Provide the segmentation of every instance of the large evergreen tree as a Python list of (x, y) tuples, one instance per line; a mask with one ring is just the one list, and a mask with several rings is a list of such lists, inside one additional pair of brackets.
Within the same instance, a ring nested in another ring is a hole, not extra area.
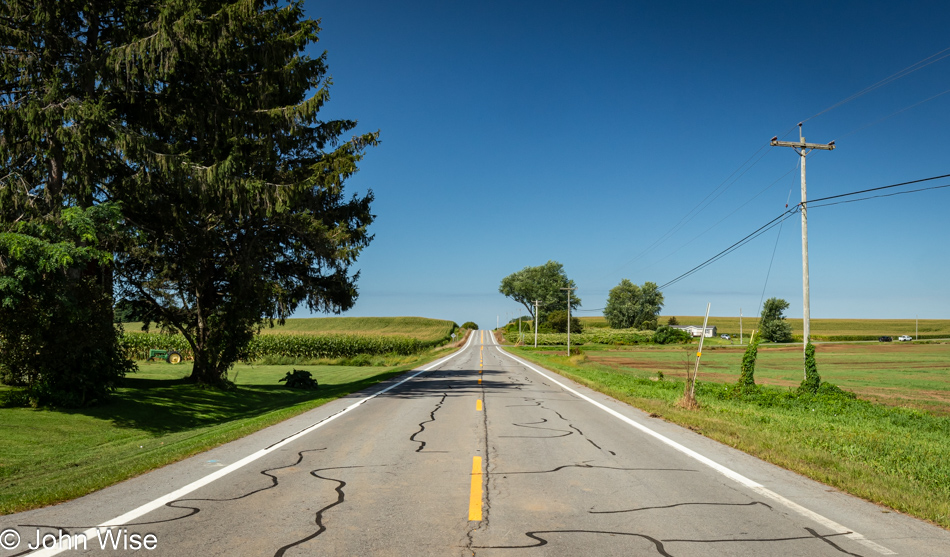
[(182, 333), (194, 351), (193, 381), (218, 385), (265, 318), (285, 319), (302, 303), (312, 310), (338, 312), (350, 308), (355, 301), (357, 276), (348, 269), (369, 240), (371, 194), (346, 199), (342, 184), (356, 169), (365, 147), (376, 142), (375, 132), (344, 141), (340, 137), (357, 124), (348, 120), (321, 121), (317, 113), (330, 96), (325, 54), (312, 59), (303, 50), (317, 41), (318, 23), (303, 17), (301, 1), (279, 6), (275, 1), (213, 1), (167, 0), (147, 29), (147, 37), (113, 53), (115, 67), (137, 67), (136, 88), (125, 91), (130, 116), (128, 124), (135, 132), (123, 148), (140, 169), (114, 193), (136, 234), (133, 246), (118, 263), (123, 296), (136, 301), (153, 321)]
[(102, 399), (131, 365), (120, 355), (119, 331), (112, 326), (112, 280), (111, 253), (121, 244), (121, 216), (103, 189), (116, 182), (128, 170), (116, 148), (120, 117), (110, 107), (115, 75), (105, 70), (109, 50), (129, 39), (130, 20), (146, 13), (134, 0), (121, 3), (67, 0), (54, 2), (6, 0), (0, 6), (0, 365), (5, 380), (28, 386), (32, 403), (83, 404)]

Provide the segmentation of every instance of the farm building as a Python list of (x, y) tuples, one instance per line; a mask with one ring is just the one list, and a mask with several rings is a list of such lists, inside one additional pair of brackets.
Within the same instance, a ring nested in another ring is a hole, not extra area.
[[(671, 328), (683, 330), (687, 331), (692, 337), (700, 337), (703, 333), (703, 327), (694, 325), (680, 326), (673, 325)], [(706, 327), (704, 337), (709, 338), (716, 336), (717, 328), (714, 326)]]

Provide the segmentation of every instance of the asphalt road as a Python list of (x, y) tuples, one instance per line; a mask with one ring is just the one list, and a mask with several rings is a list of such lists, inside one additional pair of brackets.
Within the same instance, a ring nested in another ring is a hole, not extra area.
[[(509, 556), (534, 555), (807, 556), (950, 555), (950, 532), (843, 494), (655, 418), (503, 353), (489, 333), (478, 331), (461, 351), (374, 389), (339, 400), (225, 446), (62, 505), (0, 517), (0, 543), (11, 547), (19, 535), (17, 549), (0, 549), (0, 555), (232, 555), (464, 555)], [(48, 549), (28, 550), (44, 538)]]

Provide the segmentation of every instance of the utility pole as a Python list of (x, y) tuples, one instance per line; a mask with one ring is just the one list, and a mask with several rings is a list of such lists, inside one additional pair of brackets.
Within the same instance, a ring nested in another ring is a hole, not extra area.
[(771, 146), (789, 147), (794, 148), (801, 158), (801, 202), (800, 207), (802, 223), (802, 249), (803, 273), (803, 361), (805, 350), (809, 342), (810, 330), (810, 301), (807, 232), (807, 215), (806, 174), (806, 156), (809, 151), (816, 149), (829, 151), (835, 149), (834, 140), (827, 144), (820, 144), (806, 143), (802, 133), (802, 123), (798, 123), (800, 138), (799, 142), (792, 142), (778, 141), (777, 135), (770, 140)]
[(539, 308), (540, 300), (533, 301), (535, 308), (535, 313), (534, 311), (535, 319), (535, 324), (534, 331), (535, 335), (534, 343), (534, 347), (537, 348), (538, 329), (539, 313), (538, 314)]
[(740, 346), (743, 342), (743, 338), (742, 319), (742, 311), (740, 307)]
[(570, 298), (572, 289), (573, 291), (577, 287), (563, 287), (559, 290), (566, 290), (568, 294), (567, 299), (567, 354), (570, 358), (570, 337), (571, 315), (571, 305)]

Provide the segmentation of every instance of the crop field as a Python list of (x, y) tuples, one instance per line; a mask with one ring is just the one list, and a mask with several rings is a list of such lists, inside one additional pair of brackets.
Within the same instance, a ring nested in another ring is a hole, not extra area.
[[(242, 360), (275, 363), (297, 363), (303, 361), (314, 363), (342, 363), (316, 360), (338, 360), (364, 355), (396, 354), (408, 356), (451, 341), (451, 335), (458, 325), (450, 321), (413, 317), (340, 317), (336, 318), (316, 318), (288, 319), (284, 326), (267, 327), (252, 340), (242, 356)], [(177, 350), (186, 360), (193, 357), (191, 348), (183, 335), (162, 333), (153, 328), (149, 333), (141, 332), (142, 323), (125, 323), (126, 334), (123, 340), (127, 356), (133, 359), (144, 359), (151, 348)]]
[[(869, 340), (884, 336), (891, 336), (895, 339), (901, 335), (915, 336), (915, 319), (812, 319), (810, 333), (817, 340), (851, 340), (844, 338), (827, 338), (831, 337), (864, 337)], [(950, 338), (950, 319), (921, 319), (917, 323), (920, 338)], [(728, 317), (709, 316), (708, 326), (717, 326), (717, 334), (727, 334), (738, 336), (740, 332), (740, 320), (738, 316)], [(742, 321), (742, 331), (747, 339), (749, 334), (758, 326), (758, 317), (743, 316)], [(581, 321), (586, 327), (607, 327), (606, 320), (602, 317), (582, 317)], [(675, 316), (680, 325), (702, 325), (704, 316)], [(793, 335), (803, 335), (803, 319), (786, 319), (791, 324)], [(665, 324), (670, 316), (660, 316), (659, 324)]]
[[(950, 344), (932, 342), (896, 343), (825, 343), (816, 345), (816, 359), (822, 379), (853, 392), (862, 398), (894, 406), (902, 406), (931, 411), (937, 414), (950, 415)], [(622, 373), (643, 377), (656, 377), (658, 371), (666, 377), (684, 380), (687, 365), (693, 365), (697, 346), (693, 344), (677, 348), (655, 349), (589, 349), (584, 351), (590, 361), (602, 364)], [(799, 344), (792, 346), (764, 346), (759, 349), (755, 372), (756, 383), (796, 388), (802, 380), (802, 348)], [(735, 383), (739, 377), (739, 369), (744, 348), (719, 345), (704, 348), (698, 381), (725, 383)]]
[(272, 328), (266, 327), (262, 330), (262, 334), (276, 334), (311, 335), (334, 334), (377, 336), (399, 336), (412, 338), (425, 342), (434, 342), (449, 336), (457, 325), (450, 321), (417, 317), (328, 317), (324, 318), (288, 318), (284, 326), (276, 325)]
[[(457, 325), (450, 321), (416, 317), (327, 317), (325, 318), (288, 318), (284, 325), (276, 325), (272, 328), (266, 325), (260, 332), (264, 335), (283, 334), (296, 335), (328, 335), (398, 336), (412, 338), (425, 342), (434, 342), (449, 336)], [(125, 323), (124, 328), (129, 333), (141, 332), (142, 323)]]

